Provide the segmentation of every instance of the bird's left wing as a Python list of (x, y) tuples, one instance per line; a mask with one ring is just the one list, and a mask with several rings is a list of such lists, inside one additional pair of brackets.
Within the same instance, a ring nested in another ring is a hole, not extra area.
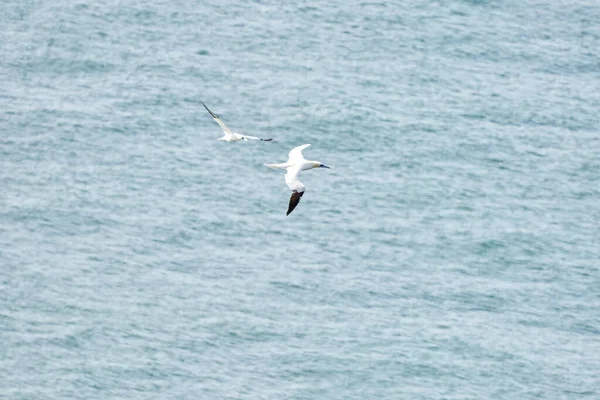
[(294, 163), (302, 161), (304, 161), (304, 158), (302, 154), (302, 150), (312, 145), (310, 144), (303, 144), (305, 145), (298, 146), (292, 149), (288, 154), (288, 162)]
[(218, 115), (214, 114), (204, 103), (202, 103), (204, 107), (205, 107), (212, 117), (220, 126), (226, 135), (232, 135), (232, 132), (225, 124)]

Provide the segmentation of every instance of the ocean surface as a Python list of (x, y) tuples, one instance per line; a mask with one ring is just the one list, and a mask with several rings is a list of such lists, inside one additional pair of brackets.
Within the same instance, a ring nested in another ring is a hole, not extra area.
[[(54, 1), (10, 0), (0, 3), (0, 399), (89, 399), (408, 399), (600, 399), (600, 4), (596, 1), (321, 1)], [(308, 189), (295, 211), (285, 216), (290, 194), (282, 173), (262, 164), (284, 162), (291, 147), (311, 143), (304, 156), (333, 167), (303, 172), (301, 179)], [(220, 142), (221, 130), (202, 106), (203, 101), (236, 132), (275, 139), (271, 142)]]

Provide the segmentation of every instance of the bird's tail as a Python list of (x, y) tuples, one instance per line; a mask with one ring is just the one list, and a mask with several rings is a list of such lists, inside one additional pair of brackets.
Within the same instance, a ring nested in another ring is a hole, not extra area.
[(287, 163), (284, 163), (280, 164), (263, 164), (266, 166), (270, 168), (277, 169), (286, 170), (287, 168)]

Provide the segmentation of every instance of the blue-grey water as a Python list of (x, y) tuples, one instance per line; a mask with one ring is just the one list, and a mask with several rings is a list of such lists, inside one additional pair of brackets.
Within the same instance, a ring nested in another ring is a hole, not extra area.
[[(274, 1), (7, 1), (0, 6), (0, 399), (13, 399), (599, 399), (600, 393), (600, 3), (588, 0), (524, 1)], [(262, 164), (284, 162), (290, 148), (311, 142), (304, 155), (334, 168), (305, 171), (300, 178), (308, 188), (296, 211), (285, 217), (289, 196), (283, 173)], [(222, 132), (201, 105), (202, 100), (237, 132), (276, 139), (272, 142), (216, 142)]]

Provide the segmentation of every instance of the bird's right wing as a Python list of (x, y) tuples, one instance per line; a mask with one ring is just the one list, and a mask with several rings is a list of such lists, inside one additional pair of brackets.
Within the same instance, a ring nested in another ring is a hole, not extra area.
[(298, 166), (288, 168), (285, 177), (286, 182), (288, 186), (292, 191), (287, 212), (286, 215), (289, 215), (296, 207), (299, 203), (300, 199), (303, 195), (305, 191), (304, 185), (299, 181), (298, 176), (301, 171), (301, 167)]
[(303, 196), (304, 192), (298, 192), (294, 191), (291, 196), (290, 199), (288, 209), (287, 211), (286, 216), (290, 214), (296, 207), (299, 203), (300, 202), (300, 198)]
[(265, 139), (257, 137), (245, 135), (238, 134), (241, 136), (246, 139), (260, 140), (263, 141), (272, 141), (273, 139), (271, 138)]
[(220, 126), (226, 135), (232, 135), (232, 131), (228, 128), (218, 115), (214, 114), (204, 103), (202, 103), (204, 107), (205, 107), (212, 117)]
[(301, 171), (301, 166), (299, 165), (297, 166), (289, 167), (286, 172), (285, 179), (286, 183), (291, 190), (297, 192), (305, 192), (305, 186), (299, 181), (298, 177)]
[(296, 163), (300, 161), (304, 161), (304, 158), (302, 154), (302, 150), (312, 145), (310, 144), (303, 144), (305, 145), (298, 146), (294, 148), (290, 151), (288, 155), (289, 159), (288, 162), (291, 162)]
[(290, 214), (296, 207), (299, 203), (301, 198), (305, 192), (305, 188), (303, 184), (299, 181), (298, 177), (301, 171), (301, 166), (295, 166), (287, 169), (285, 179), (288, 186), (292, 191), (286, 216)]
[[(300, 202), (300, 198), (304, 195), (305, 188), (303, 183), (298, 178), (298, 176), (302, 170), (302, 164), (298, 164), (287, 168), (287, 172), (285, 174), (285, 181), (292, 192), (290, 199), (290, 204), (289, 204), (287, 213), (284, 215), (289, 215)], [(311, 145), (305, 145), (297, 147), (290, 152), (291, 155), (294, 150), (298, 149), (298, 154), (303, 148)], [(302, 157), (302, 154), (299, 155)]]

